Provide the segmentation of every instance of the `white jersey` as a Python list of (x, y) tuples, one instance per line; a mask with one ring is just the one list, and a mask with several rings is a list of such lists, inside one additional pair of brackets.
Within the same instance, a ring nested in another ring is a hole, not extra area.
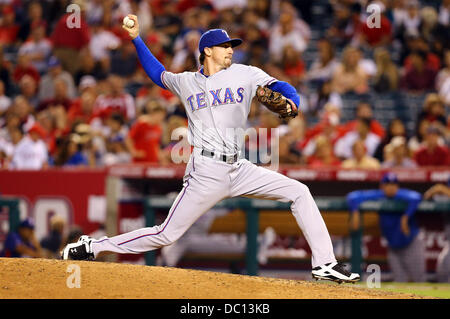
[(162, 73), (161, 79), (166, 88), (178, 96), (184, 105), (188, 118), (189, 126), (188, 142), (195, 147), (228, 155), (238, 154), (243, 142), (241, 133), (245, 131), (248, 116), (252, 99), (255, 94), (258, 85), (268, 85), (277, 81), (259, 68), (240, 64), (233, 64), (228, 68), (207, 77), (200, 72), (171, 73), (166, 71)]
[(42, 168), (43, 164), (47, 162), (48, 158), (47, 148), (45, 144), (41, 139), (35, 142), (30, 138), (26, 136), (19, 142), (14, 150), (13, 155), (12, 161), (11, 165), (13, 169), (24, 169), (37, 170)]

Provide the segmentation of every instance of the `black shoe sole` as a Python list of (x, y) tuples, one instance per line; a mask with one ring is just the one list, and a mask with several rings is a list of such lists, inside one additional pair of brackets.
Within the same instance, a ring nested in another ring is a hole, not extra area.
[(335, 278), (319, 276), (319, 275), (312, 274), (312, 278), (316, 280), (316, 281), (320, 280), (324, 280), (336, 282), (339, 284), (346, 283), (351, 283), (355, 284), (356, 282), (360, 281), (360, 278), (352, 280), (337, 279)]

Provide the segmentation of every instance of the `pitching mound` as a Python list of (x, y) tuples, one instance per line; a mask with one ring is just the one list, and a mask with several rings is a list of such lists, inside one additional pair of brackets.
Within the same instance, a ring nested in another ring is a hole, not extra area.
[[(418, 297), (412, 295), (386, 292), (378, 290), (356, 288), (349, 284), (332, 284), (328, 285), (312, 282), (276, 279), (191, 270), (163, 267), (155, 267), (131, 265), (114, 263), (65, 261), (41, 259), (22, 259), (0, 258), (0, 298), (91, 298), (137, 298), (160, 299), (284, 299), (357, 298), (361, 299), (384, 298), (409, 299)], [(80, 275), (79, 288), (68, 288), (77, 284), (75, 277), (77, 267)], [(70, 265), (79, 265), (74, 267)]]

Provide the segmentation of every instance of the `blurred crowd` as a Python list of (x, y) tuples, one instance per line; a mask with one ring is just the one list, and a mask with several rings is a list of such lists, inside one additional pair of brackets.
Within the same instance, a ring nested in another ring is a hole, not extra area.
[(49, 221), (49, 231), (44, 237), (38, 240), (35, 233), (35, 224), (33, 219), (27, 218), (21, 221), (17, 228), (10, 231), (7, 235), (0, 251), (0, 257), (15, 258), (41, 258), (60, 259), (60, 252), (64, 246), (70, 243), (76, 242), (83, 233), (79, 226), (72, 226), (69, 231), (65, 231), (67, 227), (67, 221), (59, 215), (53, 215)]
[[(242, 38), (245, 42), (234, 50), (234, 62), (258, 66), (278, 79), (292, 83), (301, 94), (301, 116), (284, 123), (256, 102), (252, 104), (248, 125), (257, 128), (279, 128), (268, 137), (278, 141), (280, 163), (320, 167), (329, 166), (351, 168), (438, 166), (450, 165), (449, 143), (450, 139), (450, 1), (386, 0), (382, 1), (342, 0), (318, 1), (220, 0), (49, 0), (43, 1), (3, 0), (0, 6), (0, 168), (19, 169), (44, 169), (48, 167), (102, 167), (119, 163), (142, 162), (165, 164), (174, 162), (172, 151), (177, 143), (186, 143), (187, 119), (182, 102), (170, 92), (153, 84), (140, 65), (133, 44), (122, 27), (122, 18), (131, 12), (138, 16), (142, 38), (159, 61), (171, 72), (198, 71), (198, 41), (203, 32), (211, 28), (224, 28), (233, 37)], [(386, 128), (374, 118), (374, 108), (368, 100), (360, 99), (352, 121), (343, 122), (344, 94), (364, 95), (368, 93), (383, 94), (398, 91), (408, 94), (425, 96), (421, 111), (418, 115), (414, 134), (409, 135), (402, 118), (392, 118)], [(366, 23), (370, 13), (366, 9), (371, 2), (377, 4), (380, 11), (379, 28), (372, 28)], [(327, 26), (314, 23), (317, 4), (331, 23)], [(305, 55), (312, 47), (317, 53), (309, 64)], [(246, 144), (247, 152), (257, 149), (258, 145), (249, 140)], [(175, 154), (181, 159), (190, 156), (185, 152)], [(78, 11), (69, 7), (73, 2), (80, 11), (78, 20)]]

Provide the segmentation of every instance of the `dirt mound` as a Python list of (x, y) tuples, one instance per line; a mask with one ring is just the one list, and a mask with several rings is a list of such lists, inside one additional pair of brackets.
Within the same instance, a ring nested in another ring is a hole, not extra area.
[[(399, 298), (403, 299), (417, 298), (417, 296), (359, 288), (347, 284), (339, 285), (328, 285), (312, 282), (276, 279), (172, 268), (143, 266), (113, 263), (91, 262), (81, 262), (39, 259), (22, 259), (0, 258), (0, 298), (95, 298), (138, 298), (161, 299), (257, 299), (352, 298)], [(77, 268), (79, 272), (79, 281), (76, 280)], [(69, 288), (68, 284), (73, 287), (79, 284), (80, 288)]]

